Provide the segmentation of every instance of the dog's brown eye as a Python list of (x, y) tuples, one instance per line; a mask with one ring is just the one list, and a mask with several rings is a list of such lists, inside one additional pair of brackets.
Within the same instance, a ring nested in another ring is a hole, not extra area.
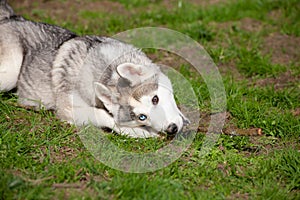
[(159, 101), (159, 99), (157, 95), (155, 95), (152, 99), (152, 103), (155, 105), (157, 105)]

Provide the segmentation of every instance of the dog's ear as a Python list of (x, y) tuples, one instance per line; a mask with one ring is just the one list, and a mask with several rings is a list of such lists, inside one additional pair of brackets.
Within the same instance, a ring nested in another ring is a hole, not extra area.
[(130, 83), (130, 86), (134, 86), (141, 83), (145, 80), (149, 78), (155, 74), (155, 69), (157, 68), (151, 67), (147, 67), (142, 65), (138, 65), (131, 63), (124, 63), (117, 66), (117, 71), (119, 75), (123, 78), (127, 79)]
[(103, 102), (103, 103), (107, 109), (111, 109), (113, 104), (115, 104), (117, 101), (117, 97), (115, 97), (111, 91), (107, 87), (102, 84), (98, 82), (95, 82), (94, 85), (96, 98)]

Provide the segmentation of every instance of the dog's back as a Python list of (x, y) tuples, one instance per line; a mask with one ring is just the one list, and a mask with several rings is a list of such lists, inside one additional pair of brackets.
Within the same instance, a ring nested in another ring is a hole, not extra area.
[(5, 20), (3, 19), (7, 19), (14, 15), (14, 12), (12, 8), (8, 5), (7, 6), (6, 0), (0, 0), (0, 21)]
[[(19, 16), (16, 16), (10, 6), (6, 4), (6, 0), (0, 0), (0, 81), (0, 91), (8, 91), (16, 87), (18, 88), (18, 96), (20, 97), (20, 101), (26, 101), (26, 99), (32, 99), (39, 100), (46, 99), (45, 106), (49, 108), (53, 107), (54, 103), (52, 99), (51, 88), (51, 81), (50, 74), (52, 66), (52, 63), (60, 46), (66, 41), (72, 38), (76, 37), (76, 35), (70, 31), (57, 26), (29, 21)], [(32, 106), (38, 106), (39, 102), (33, 103)], [(25, 103), (26, 105), (31, 104)]]

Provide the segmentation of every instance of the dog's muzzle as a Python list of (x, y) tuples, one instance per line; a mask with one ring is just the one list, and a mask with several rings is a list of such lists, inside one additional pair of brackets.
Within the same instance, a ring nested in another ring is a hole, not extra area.
[[(169, 134), (175, 134), (180, 131), (178, 127), (175, 123), (172, 123), (167, 127), (166, 132)], [(187, 119), (183, 117), (182, 116), (183, 126), (186, 126), (190, 124), (190, 121)]]

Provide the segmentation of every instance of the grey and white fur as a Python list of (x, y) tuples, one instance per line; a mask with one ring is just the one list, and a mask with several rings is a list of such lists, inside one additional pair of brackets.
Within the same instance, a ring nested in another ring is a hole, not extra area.
[(173, 134), (179, 132), (188, 121), (176, 106), (170, 81), (161, 71), (159, 67), (155, 64), (141, 51), (133, 46), (111, 38), (94, 36), (78, 36), (72, 32), (57, 26), (29, 21), (15, 14), (5, 0), (0, 0), (0, 91), (8, 91), (16, 87), (20, 105), (29, 106), (38, 109), (42, 107), (55, 111), (60, 119), (79, 125), (83, 125), (91, 123), (99, 127), (104, 127), (112, 129), (119, 133), (133, 137), (155, 137), (159, 131), (165, 131)]

